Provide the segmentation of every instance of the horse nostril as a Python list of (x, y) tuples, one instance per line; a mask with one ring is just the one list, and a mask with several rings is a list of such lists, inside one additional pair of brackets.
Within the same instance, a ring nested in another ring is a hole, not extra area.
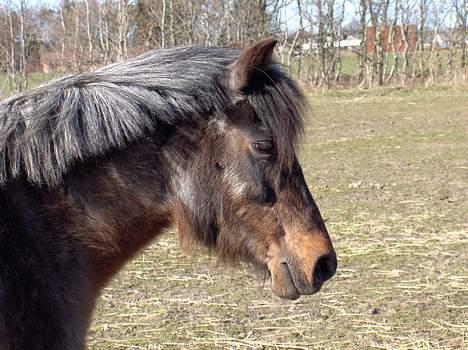
[(321, 284), (329, 279), (334, 275), (336, 271), (337, 265), (336, 255), (330, 253), (320, 257), (317, 261), (314, 268), (314, 281)]

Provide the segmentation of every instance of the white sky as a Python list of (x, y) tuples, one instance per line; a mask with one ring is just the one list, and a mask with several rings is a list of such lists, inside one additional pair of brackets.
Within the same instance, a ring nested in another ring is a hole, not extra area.
[[(291, 1), (290, 5), (287, 8), (286, 12), (288, 23), (289, 30), (293, 31), (299, 27), (299, 19), (296, 1)], [(345, 23), (350, 21), (354, 17), (356, 13), (356, 9), (352, 2), (354, 0), (347, 0), (345, 3)], [(40, 6), (44, 4), (54, 6), (58, 4), (62, 0), (25, 0), (29, 3), (35, 6)], [(19, 4), (19, 0), (10, 0), (14, 4)], [(284, 13), (281, 18), (284, 20)]]
[[(299, 26), (299, 19), (296, 1), (291, 1), (286, 10), (286, 11), (281, 14), (281, 20), (284, 22), (285, 15), (287, 18), (289, 31), (295, 31)], [(354, 18), (356, 18), (358, 10), (358, 4), (357, 0), (343, 0), (345, 5), (344, 20), (344, 24), (348, 23)], [(60, 0), (26, 0), (26, 2), (34, 6), (40, 6), (44, 4), (51, 6), (55, 6), (62, 1)], [(454, 23), (454, 15), (452, 14), (446, 18), (445, 23), (447, 25)], [(16, 5), (18, 6), (20, 0), (10, 0), (12, 4)], [(337, 0), (337, 7), (342, 3), (341, 0)], [(340, 11), (335, 11), (335, 15), (338, 16)], [(445, 0), (434, 0), (438, 3)], [(311, 28), (306, 27), (307, 31)], [(310, 1), (302, 1), (306, 3)], [(303, 23), (306, 25), (308, 23)]]

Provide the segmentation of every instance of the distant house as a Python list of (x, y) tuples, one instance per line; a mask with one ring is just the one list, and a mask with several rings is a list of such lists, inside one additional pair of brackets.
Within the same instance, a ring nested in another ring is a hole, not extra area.
[[(317, 35), (310, 37), (309, 41), (305, 42), (301, 47), (303, 53), (307, 54), (308, 53), (317, 53), (320, 45), (320, 37)], [(322, 44), (324, 48), (331, 48), (338, 47), (339, 45), (339, 41), (333, 41), (332, 37), (328, 36), (327, 35), (324, 39)]]
[[(410, 51), (416, 51), (418, 37), (416, 25), (398, 25), (393, 27), (389, 26), (385, 26), (379, 30), (372, 26), (367, 27), (367, 52), (371, 54), (374, 53), (376, 45), (375, 46), (376, 41), (381, 39), (383, 43), (383, 48), (384, 52), (395, 52), (403, 53), (406, 48)], [(376, 37), (380, 34), (381, 38)], [(404, 38), (404, 37), (406, 37), (406, 44)]]
[(441, 49), (447, 49), (449, 45), (448, 44), (448, 40), (440, 33), (438, 33), (435, 37), (432, 43), (431, 41), (428, 46), (434, 45), (436, 48)]
[(339, 41), (339, 47), (343, 49), (350, 49), (359, 48), (361, 44), (361, 39), (353, 37), (354, 36), (347, 36), (346, 38)]
[(317, 42), (313, 41), (310, 41), (303, 44), (302, 45), (302, 52), (307, 53), (315, 52), (317, 50), (318, 46)]

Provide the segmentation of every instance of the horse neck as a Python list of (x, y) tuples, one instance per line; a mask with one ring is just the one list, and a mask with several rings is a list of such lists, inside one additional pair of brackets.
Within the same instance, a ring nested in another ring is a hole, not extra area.
[(64, 230), (69, 238), (79, 243), (86, 254), (93, 284), (99, 289), (106, 283), (111, 276), (152, 239), (171, 223), (171, 203), (168, 193), (168, 182), (164, 164), (155, 145), (148, 143), (132, 146), (108, 156), (85, 168), (77, 169), (65, 180), (64, 197), (67, 221)]
[[(66, 177), (62, 183), (53, 187), (37, 186), (19, 178), (0, 189), (0, 256), (7, 258), (8, 266), (0, 266), (0, 278), (11, 271), (21, 274), (23, 280), (29, 279), (16, 286), (17, 290), (7, 295), (11, 303), (22, 302), (25, 309), (12, 311), (12, 315), (16, 312), (39, 322), (28, 321), (23, 328), (10, 330), (20, 339), (33, 329), (42, 329), (40, 324), (46, 324), (57, 333), (53, 344), (49, 348), (82, 348), (91, 313), (100, 290), (113, 274), (140, 249), (171, 223), (170, 204), (167, 193), (166, 177), (161, 169), (165, 168), (151, 144), (133, 146), (84, 165), (78, 165)], [(54, 310), (43, 315), (54, 320), (40, 319), (35, 310)], [(36, 341), (40, 344), (53, 341), (45, 336)], [(39, 299), (28, 296), (38, 290), (42, 292)], [(37, 288), (30, 291), (28, 286), (39, 284)], [(0, 335), (2, 332), (2, 317), (0, 313)], [(27, 295), (27, 301), (17, 299)], [(2, 289), (10, 286), (2, 284)], [(38, 300), (48, 305), (40, 304)]]

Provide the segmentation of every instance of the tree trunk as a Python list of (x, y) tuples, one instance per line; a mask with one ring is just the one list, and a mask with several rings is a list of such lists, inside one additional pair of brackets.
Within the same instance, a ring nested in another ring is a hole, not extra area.
[(118, 7), (118, 17), (119, 21), (118, 38), (118, 60), (122, 60), (127, 58), (127, 45), (128, 23), (128, 0), (119, 0)]
[(89, 0), (85, 0), (86, 10), (86, 25), (87, 33), (88, 45), (89, 65), (93, 66), (94, 60), (94, 53), (93, 40), (91, 30), (90, 15)]
[(27, 52), (29, 44), (27, 41), (25, 25), (25, 0), (22, 0), (20, 4), (20, 48), (21, 52), (20, 67), (20, 74), (18, 87), (19, 87), (18, 91), (23, 91), (27, 89), (28, 81), (28, 66), (27, 68), (28, 60), (28, 52)]
[(360, 0), (359, 15), (360, 13), (360, 29), (361, 35), (360, 52), (358, 66), (358, 76), (359, 84), (363, 84), (366, 78), (365, 67), (367, 64), (367, 28), (366, 24), (367, 24), (366, 18), (367, 14), (367, 4), (366, 0)]

